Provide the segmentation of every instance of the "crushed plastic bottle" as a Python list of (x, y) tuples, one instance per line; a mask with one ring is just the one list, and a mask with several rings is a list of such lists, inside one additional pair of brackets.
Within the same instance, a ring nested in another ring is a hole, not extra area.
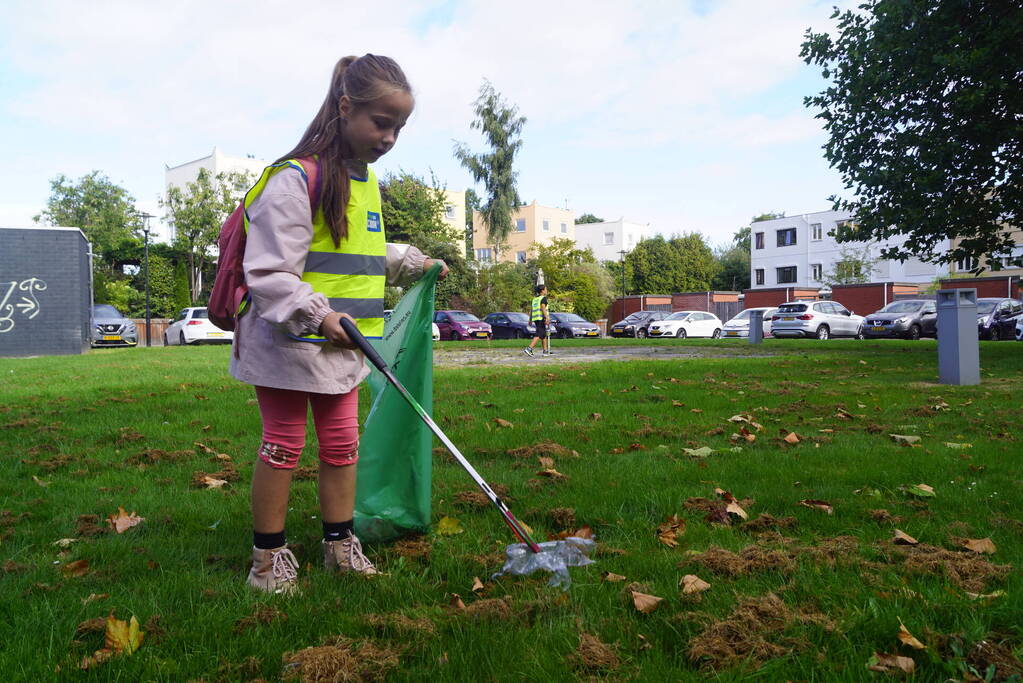
[(545, 542), (538, 544), (541, 549), (539, 553), (532, 552), (526, 544), (521, 543), (509, 545), (506, 549), (506, 562), (500, 571), (493, 574), (492, 579), (508, 574), (519, 576), (529, 575), (539, 570), (549, 571), (553, 574), (548, 584), (567, 590), (571, 584), (571, 578), (568, 571), (568, 567), (589, 565), (595, 562), (588, 556), (596, 546), (594, 540), (575, 537), (569, 537), (562, 540)]

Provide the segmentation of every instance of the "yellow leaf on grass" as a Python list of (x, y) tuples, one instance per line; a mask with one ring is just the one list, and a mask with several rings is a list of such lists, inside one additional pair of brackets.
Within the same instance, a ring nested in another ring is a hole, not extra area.
[(445, 516), (438, 521), (437, 532), (440, 535), (454, 535), (465, 532), (458, 519)]
[(996, 552), (996, 546), (990, 538), (986, 538), (982, 539), (968, 539), (963, 543), (963, 547), (974, 552), (984, 554), (992, 554)]
[(900, 619), (899, 624), (900, 628), (897, 637), (899, 641), (906, 645), (915, 649), (926, 649), (925, 645), (910, 633)]
[(140, 524), (145, 519), (137, 515), (134, 510), (131, 514), (126, 512), (124, 508), (119, 506), (117, 513), (109, 515), (107, 519), (108, 524), (119, 534), (131, 528)]
[(684, 575), (680, 582), (683, 594), (693, 594), (705, 591), (711, 588), (710, 584), (704, 581), (695, 575)]
[(635, 609), (640, 612), (645, 614), (654, 611), (664, 599), (659, 597), (642, 593), (635, 591), (631, 591), (632, 596)]
[(626, 580), (626, 576), (607, 571), (602, 574), (602, 579), (607, 582), (620, 582)]
[(567, 475), (562, 474), (553, 468), (548, 468), (537, 472), (537, 476), (542, 476), (557, 480), (567, 479)]
[(127, 655), (134, 653), (142, 643), (145, 634), (140, 628), (136, 616), (132, 616), (129, 622), (116, 619), (112, 614), (107, 617), (105, 645), (107, 649)]

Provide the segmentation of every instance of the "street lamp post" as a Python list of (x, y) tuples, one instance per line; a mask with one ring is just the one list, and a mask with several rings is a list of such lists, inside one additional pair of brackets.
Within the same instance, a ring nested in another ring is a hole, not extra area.
[(620, 261), (622, 277), (622, 320), (626, 317), (625, 303), (626, 291), (626, 280), (624, 262), (624, 257), (627, 252), (623, 249), (618, 252), (620, 255)]
[(150, 306), (149, 283), (149, 245), (150, 225), (149, 220), (154, 216), (145, 212), (140, 212), (139, 216), (143, 221), (142, 229), (144, 234), (145, 254), (145, 272), (144, 276), (145, 288), (145, 306), (146, 328), (146, 346), (151, 348), (151, 319)]

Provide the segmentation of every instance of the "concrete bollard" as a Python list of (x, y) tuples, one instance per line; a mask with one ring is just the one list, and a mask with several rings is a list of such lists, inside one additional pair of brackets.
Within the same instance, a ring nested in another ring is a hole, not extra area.
[(748, 341), (749, 344), (760, 344), (763, 340), (763, 326), (764, 310), (755, 310), (750, 312), (750, 317)]
[(977, 326), (977, 289), (972, 289), (938, 290), (936, 297), (937, 319), (939, 382), (943, 384), (964, 385), (975, 385), (980, 383), (979, 366), (979, 346)]

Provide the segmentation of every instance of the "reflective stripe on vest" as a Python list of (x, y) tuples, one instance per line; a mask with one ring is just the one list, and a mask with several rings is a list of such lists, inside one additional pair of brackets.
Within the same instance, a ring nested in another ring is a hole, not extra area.
[[(313, 218), (313, 235), (301, 279), (328, 299), (332, 310), (345, 313), (353, 317), (360, 331), (366, 338), (381, 338), (383, 334), (384, 289), (386, 282), (386, 242), (381, 212), (381, 201), (376, 176), (369, 168), (366, 178), (350, 177), (350, 197), (346, 210), (348, 236), (336, 247), (319, 207)], [(268, 167), (244, 199), (246, 209), (256, 200), (272, 174), (291, 166), (307, 177), (298, 160), (287, 160)], [(325, 342), (326, 338), (315, 333), (292, 338), (312, 342)], [(244, 222), (248, 230), (248, 215)]]
[(541, 303), (543, 296), (537, 296), (532, 299), (531, 312), (531, 321), (540, 321), (544, 319), (541, 308)]

